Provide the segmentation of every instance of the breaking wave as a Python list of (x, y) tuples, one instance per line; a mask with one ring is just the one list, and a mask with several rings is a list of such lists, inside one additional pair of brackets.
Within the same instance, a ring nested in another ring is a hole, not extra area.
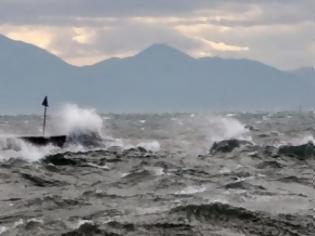
[(208, 152), (209, 147), (215, 142), (232, 138), (253, 141), (249, 131), (244, 124), (235, 118), (222, 116), (213, 114), (192, 114), (189, 116), (171, 118), (171, 124), (165, 127), (166, 132), (172, 133), (169, 147), (177, 145), (178, 149), (182, 151), (194, 154), (199, 154)]
[(103, 129), (103, 120), (99, 114), (98, 115), (95, 109), (91, 109), (81, 108), (75, 104), (65, 104), (57, 114), (57, 118), (55, 122), (58, 122), (60, 130), (68, 135), (74, 137), (72, 138), (79, 137), (82, 135), (92, 134), (95, 136), (103, 137), (102, 131)]
[(42, 146), (42, 147), (35, 146), (29, 143), (17, 138), (13, 137), (4, 137), (0, 138), (0, 160), (7, 160), (11, 158), (18, 158), (33, 162), (38, 160), (47, 155), (49, 155), (59, 151), (59, 148), (55, 146), (51, 145)]
[(103, 145), (102, 141), (103, 137), (102, 131), (103, 127), (103, 119), (98, 115), (94, 109), (88, 109), (80, 108), (74, 104), (67, 104), (58, 111), (56, 116), (52, 118), (53, 125), (56, 129), (58, 133), (67, 136), (67, 140), (64, 148), (62, 149), (53, 145), (37, 146), (13, 136), (5, 137), (0, 138), (0, 160), (6, 160), (12, 158), (20, 158), (29, 161), (37, 161), (45, 156), (68, 151), (76, 152), (89, 150), (92, 148), (99, 148)]
[(122, 149), (126, 149), (142, 147), (149, 151), (156, 152), (160, 151), (160, 143), (156, 140), (145, 140), (134, 143), (130, 142), (129, 141), (111, 137), (108, 132), (104, 132), (104, 119), (93, 109), (81, 108), (75, 104), (65, 104), (52, 118), (53, 126), (55, 130), (54, 133), (62, 134), (67, 136), (67, 140), (63, 148), (60, 148), (51, 144), (43, 146), (37, 146), (11, 135), (0, 137), (0, 160), (7, 160), (11, 158), (20, 158), (32, 162), (37, 161), (46, 156), (66, 152), (87, 152), (92, 150), (105, 149), (109, 147), (116, 146)]

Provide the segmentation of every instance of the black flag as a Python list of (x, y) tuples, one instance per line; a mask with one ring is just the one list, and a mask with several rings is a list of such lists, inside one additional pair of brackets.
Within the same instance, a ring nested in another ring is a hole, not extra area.
[(48, 99), (46, 95), (42, 103), (42, 106), (48, 107)]

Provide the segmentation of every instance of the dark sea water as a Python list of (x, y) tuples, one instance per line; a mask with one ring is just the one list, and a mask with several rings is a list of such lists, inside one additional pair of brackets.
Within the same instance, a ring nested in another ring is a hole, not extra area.
[(51, 146), (36, 147), (15, 138), (19, 135), (41, 135), (41, 116), (0, 116), (0, 235), (184, 235), (214, 235), (219, 236), (268, 235), (315, 235), (315, 148), (313, 144), (315, 133), (315, 112), (297, 113), (286, 112), (250, 114), (246, 113), (224, 114), (136, 114), (117, 115), (113, 114), (99, 115), (92, 111), (73, 108), (60, 116), (50, 116), (48, 130), (49, 134), (66, 134), (73, 137), (63, 149)]

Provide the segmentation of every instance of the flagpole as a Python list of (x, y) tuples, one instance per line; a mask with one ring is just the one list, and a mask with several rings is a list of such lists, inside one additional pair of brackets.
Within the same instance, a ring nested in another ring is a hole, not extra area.
[(47, 108), (45, 105), (44, 109), (44, 113), (43, 128), (43, 136), (45, 136), (46, 126), (46, 122), (47, 112)]
[(46, 95), (42, 103), (42, 106), (44, 106), (44, 112), (43, 127), (43, 136), (45, 136), (46, 127), (47, 113), (48, 102), (48, 98)]

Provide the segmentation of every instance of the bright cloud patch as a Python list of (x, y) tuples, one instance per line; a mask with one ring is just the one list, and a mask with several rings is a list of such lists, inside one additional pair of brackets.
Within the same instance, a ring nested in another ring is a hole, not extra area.
[(10, 38), (16, 40), (24, 41), (38, 46), (42, 48), (48, 48), (48, 47), (51, 42), (52, 36), (52, 32), (49, 30), (41, 30), (30, 27), (24, 26), (26, 27), (4, 27), (1, 32)]
[(97, 33), (95, 30), (88, 28), (83, 28), (75, 27), (73, 30), (75, 34), (75, 35), (72, 39), (77, 42), (82, 44), (86, 44), (93, 43), (94, 38), (96, 37)]
[(199, 38), (201, 39), (198, 40), (200, 40), (207, 45), (209, 45), (212, 49), (220, 51), (228, 51), (235, 52), (248, 51), (249, 49), (249, 47), (245, 47), (233, 45), (231, 45), (221, 42), (215, 42)]

